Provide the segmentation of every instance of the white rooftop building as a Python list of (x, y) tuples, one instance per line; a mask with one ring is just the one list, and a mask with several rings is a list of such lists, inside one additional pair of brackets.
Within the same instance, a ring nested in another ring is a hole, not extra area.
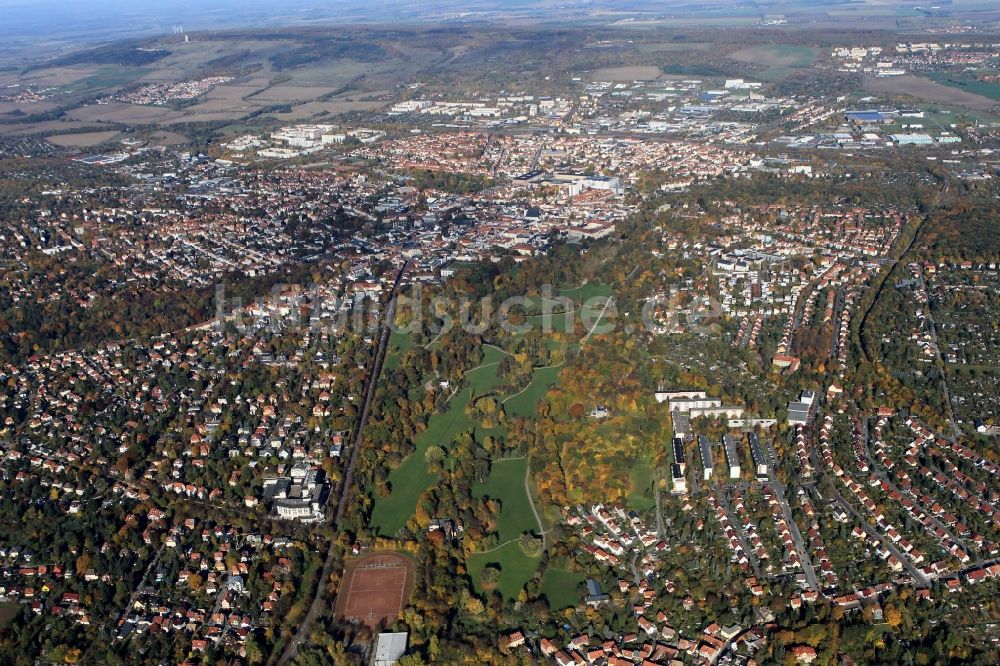
[(377, 637), (375, 645), (373, 661), (373, 666), (394, 666), (398, 661), (405, 654), (407, 646), (408, 636), (408, 632), (395, 632), (391, 633), (380, 633)]

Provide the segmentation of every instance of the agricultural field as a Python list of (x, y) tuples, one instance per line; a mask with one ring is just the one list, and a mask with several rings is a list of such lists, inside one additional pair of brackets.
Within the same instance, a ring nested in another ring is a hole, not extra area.
[(989, 111), (996, 105), (996, 101), (985, 96), (939, 83), (930, 79), (909, 75), (891, 77), (866, 79), (864, 85), (864, 91), (884, 94), (909, 97), (919, 100), (966, 107), (976, 111)]
[(150, 140), (160, 145), (170, 146), (171, 145), (181, 145), (185, 144), (189, 141), (188, 137), (178, 133), (169, 131), (159, 131), (152, 133), (149, 137)]
[(681, 41), (679, 42), (660, 42), (644, 43), (637, 45), (638, 50), (643, 53), (684, 53), (692, 51), (706, 51), (710, 49), (715, 45), (711, 42), (693, 42)]
[(0, 115), (15, 114), (23, 113), (27, 115), (50, 112), (59, 106), (49, 101), (24, 102), (15, 102), (5, 101), (0, 103)]
[(1000, 104), (1000, 83), (983, 81), (971, 77), (949, 73), (933, 73), (931, 77), (935, 82), (967, 92), (992, 99)]
[(54, 92), (62, 94), (72, 94), (125, 86), (141, 80), (152, 71), (151, 69), (117, 66), (103, 66), (94, 70), (85, 77), (63, 86), (57, 87)]
[(133, 125), (148, 125), (168, 122), (180, 118), (181, 114), (164, 107), (145, 106), (122, 103), (109, 103), (111, 104), (89, 105), (83, 106), (68, 112), (67, 116), (73, 119), (87, 122), (118, 123)]
[(62, 147), (78, 148), (91, 147), (104, 143), (113, 139), (120, 134), (116, 131), (106, 131), (102, 132), (94, 132), (75, 134), (66, 134), (51, 136), (47, 138), (49, 142)]
[(772, 45), (747, 47), (730, 53), (728, 57), (738, 61), (756, 65), (766, 68), (808, 67), (813, 64), (818, 54), (818, 50), (808, 47), (776, 44)]
[(0, 125), (0, 136), (10, 136), (49, 135), (59, 133), (68, 133), (72, 132), (83, 133), (94, 131), (104, 131), (99, 123), (68, 120), (45, 120), (32, 123)]
[(596, 70), (592, 73), (591, 78), (597, 81), (628, 81), (643, 80), (650, 81), (658, 79), (662, 73), (658, 67), (654, 66), (630, 66), (628, 67), (609, 67)]
[(293, 106), (290, 112), (278, 112), (266, 114), (266, 117), (271, 117), (283, 122), (301, 122), (324, 117), (324, 116), (335, 115), (357, 111), (375, 111), (385, 106), (385, 102), (375, 101), (355, 101), (347, 99), (335, 101), (325, 102), (314, 101)]
[[(1, 83), (6, 86), (21, 85), (34, 92), (49, 96), (44, 101), (0, 105), (0, 114), (42, 114), (62, 107), (70, 121), (163, 127), (179, 123), (236, 123), (267, 107), (291, 105), (291, 111), (266, 114), (269, 120), (300, 122), (353, 112), (378, 110), (385, 104), (377, 98), (390, 94), (398, 84), (421, 71), (430, 62), (440, 57), (440, 50), (410, 45), (404, 50), (386, 50), (368, 36), (357, 40), (340, 33), (335, 39), (290, 31), (259, 37), (252, 33), (196, 36), (189, 43), (170, 36), (148, 41), (147, 48), (158, 48), (164, 53), (150, 62), (107, 64), (112, 61), (104, 46), (68, 59), (59, 58), (26, 71), (6, 73)], [(188, 103), (168, 107), (118, 103), (92, 105), (93, 96), (105, 96), (147, 83), (177, 83), (220, 75), (233, 76), (232, 82), (218, 86)], [(28, 134), (77, 128), (71, 125), (57, 128), (26, 124), (4, 128), (4, 134)], [(386, 45), (398, 38), (389, 36)]]

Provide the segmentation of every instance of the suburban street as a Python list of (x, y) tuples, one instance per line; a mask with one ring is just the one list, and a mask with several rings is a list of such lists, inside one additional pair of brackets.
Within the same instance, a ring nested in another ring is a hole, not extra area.
[(788, 525), (807, 582), (811, 588), (818, 591), (822, 590), (803, 538), (797, 524), (793, 518), (792, 512), (785, 496), (785, 489), (776, 476), (776, 470), (777, 454), (770, 438), (764, 438), (763, 444), (769, 461), (768, 468), (769, 482), (773, 488), (784, 518)]

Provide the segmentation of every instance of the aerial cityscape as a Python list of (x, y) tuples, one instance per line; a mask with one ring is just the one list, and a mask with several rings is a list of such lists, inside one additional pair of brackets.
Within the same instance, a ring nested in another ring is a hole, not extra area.
[(393, 666), (554, 664), (558, 666), (1000, 665), (1000, 6), (987, 1), (619, 0), (416, 0), (301, 2), (8, 0), (0, 33), (0, 666), (101, 665)]

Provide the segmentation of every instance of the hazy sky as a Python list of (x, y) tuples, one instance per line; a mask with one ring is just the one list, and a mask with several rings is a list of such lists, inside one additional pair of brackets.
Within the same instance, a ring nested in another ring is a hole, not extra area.
[[(0, 41), (15, 38), (42, 38), (92, 40), (132, 34), (145, 35), (169, 32), (174, 25), (181, 25), (190, 30), (240, 26), (285, 25), (314, 20), (335, 20), (339, 15), (356, 22), (364, 7), (382, 12), (386, 6), (383, 0), (268, 0), (0, 0)], [(402, 4), (410, 4), (411, 0), (403, 0)]]

